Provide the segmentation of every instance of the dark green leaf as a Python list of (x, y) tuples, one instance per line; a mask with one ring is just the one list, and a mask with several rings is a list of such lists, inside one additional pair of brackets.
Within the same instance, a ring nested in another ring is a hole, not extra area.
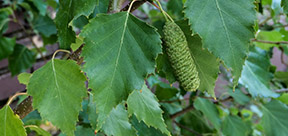
[(191, 28), (195, 33), (199, 33), (203, 40), (203, 47), (207, 48), (216, 56), (223, 60), (225, 64), (228, 68), (232, 70), (233, 76), (233, 83), (235, 87), (238, 83), (238, 80), (240, 77), (242, 69), (246, 56), (248, 52), (250, 39), (254, 37), (254, 31), (253, 27), (255, 23), (256, 19), (256, 15), (255, 8), (254, 3), (253, 5), (254, 0), (235, 0), (231, 1), (223, 0), (187, 0), (185, 4), (185, 9), (184, 11), (185, 15), (189, 20), (189, 24), (191, 24)]
[(200, 110), (211, 122), (217, 130), (220, 130), (221, 120), (220, 120), (218, 111), (215, 105), (209, 100), (202, 98), (198, 97), (195, 101), (194, 103), (194, 107), (198, 110)]
[(86, 128), (82, 126), (78, 126), (76, 127), (75, 136), (95, 136), (94, 132), (92, 128)]
[(240, 117), (236, 116), (228, 115), (230, 116), (225, 117), (225, 118), (222, 124), (222, 130), (223, 134), (227, 135), (228, 136), (248, 136), (251, 132), (251, 126), (244, 122)]
[(44, 37), (48, 37), (52, 35), (57, 33), (56, 27), (52, 19), (47, 15), (45, 16), (39, 16), (34, 19), (36, 20), (33, 20), (32, 24), (34, 29), (38, 31), (40, 34), (46, 36)]
[[(33, 96), (33, 107), (39, 110), (41, 117), (50, 121), (54, 125), (58, 127), (65, 133), (68, 135), (73, 135), (74, 133), (76, 122), (78, 118), (79, 111), (81, 110), (81, 104), (82, 100), (86, 95), (86, 89), (85, 84), (86, 78), (83, 73), (80, 72), (80, 68), (74, 61), (70, 60), (64, 60), (52, 59), (52, 60), (36, 71), (35, 71), (30, 79), (27, 89), (29, 95)], [(53, 113), (50, 112), (53, 111)]]
[(91, 88), (94, 95), (94, 99), (96, 103), (97, 111), (99, 115), (98, 120), (98, 127), (101, 127), (106, 117), (112, 109), (114, 107), (123, 100), (124, 100), (128, 97), (129, 93), (136, 89), (140, 90), (143, 86), (146, 75), (155, 71), (155, 59), (157, 54), (161, 52), (161, 42), (160, 37), (154, 28), (141, 21), (127, 12), (121, 12), (115, 14), (107, 15), (101, 14), (92, 20), (90, 22), (81, 32), (80, 36), (84, 38), (85, 45), (81, 54), (84, 58), (85, 63), (83, 71), (86, 72), (89, 79), (89, 88)]
[(282, 6), (285, 14), (288, 14), (288, 0), (282, 0), (281, 6)]
[(268, 136), (283, 136), (288, 134), (288, 123), (287, 119), (288, 111), (288, 107), (284, 104), (279, 101), (275, 100), (273, 100), (263, 106), (262, 107), (263, 116), (261, 122), (261, 123), (264, 129), (265, 134)]
[(156, 128), (160, 130), (164, 133), (168, 135), (170, 135), (170, 133), (167, 129), (162, 116), (162, 112), (163, 112), (160, 107), (160, 105), (154, 94), (148, 89), (146, 85), (139, 91), (140, 90), (134, 90), (129, 96), (127, 100), (128, 110), (128, 111), (130, 115), (134, 114), (137, 118), (138, 120), (143, 121), (146, 125), (155, 127)]
[(14, 48), (14, 50), (12, 54), (8, 57), (9, 65), (8, 67), (10, 71), (12, 76), (16, 75), (27, 70), (28, 68), (32, 67), (36, 59), (35, 57), (35, 53), (31, 51), (23, 45), (17, 44), (16, 44)]
[(275, 97), (280, 96), (274, 92), (270, 90), (269, 85), (270, 80), (272, 79), (272, 75), (269, 71), (270, 63), (270, 59), (266, 52), (256, 47), (251, 47), (248, 59), (245, 61), (245, 65), (243, 68), (241, 79), (240, 79), (243, 84), (247, 87), (250, 94), (254, 97), (258, 96), (263, 97)]
[(55, 23), (58, 30), (58, 32), (60, 47), (61, 48), (67, 49), (70, 48), (70, 44), (75, 42), (75, 32), (73, 31), (71, 26), (69, 26), (69, 24), (74, 18), (78, 18), (81, 15), (89, 16), (91, 14), (95, 7), (98, 1), (99, 0), (60, 0), (59, 2), (60, 4), (59, 11), (58, 11), (55, 19)]
[[(211, 133), (213, 132), (209, 126), (209, 125), (205, 119), (204, 116), (202, 116), (200, 112), (195, 110), (196, 111), (191, 111), (185, 114), (184, 115), (182, 119), (181, 117), (180, 123), (185, 126), (199, 133), (200, 134), (207, 133)], [(191, 132), (190, 132), (185, 129), (181, 128), (181, 134), (186, 135), (186, 136), (191, 135)]]
[(165, 136), (165, 134), (164, 134), (160, 131), (156, 129), (153, 127), (149, 127), (142, 121), (138, 121), (136, 117), (133, 115), (130, 120), (133, 126), (137, 131), (137, 135), (140, 136)]
[(10, 107), (10, 106), (5, 105), (0, 111), (0, 135), (3, 136), (25, 136), (27, 135), (23, 126), (23, 122), (19, 119), (19, 116), (15, 115)]
[(162, 82), (158, 84), (156, 84), (156, 90), (155, 94), (160, 101), (163, 100), (167, 100), (175, 96), (176, 96), (176, 95), (179, 91), (179, 90), (173, 87), (170, 87), (170, 85), (166, 84)]
[(115, 108), (113, 108), (113, 109), (109, 114), (106, 119), (104, 124), (102, 126), (103, 131), (104, 129), (105, 134), (106, 134), (109, 136), (113, 135), (114, 136), (132, 136), (136, 135), (134, 128), (132, 128), (131, 124), (130, 124), (127, 111), (125, 110), (123, 105), (121, 104), (120, 104)]
[(89, 97), (88, 111), (87, 112), (90, 123), (93, 129), (96, 129), (97, 125), (97, 121), (98, 115), (96, 112), (96, 104), (93, 100), (93, 96), (92, 93)]
[(286, 84), (287, 87), (288, 85), (288, 72), (277, 71), (276, 73), (275, 71), (274, 77), (276, 80), (277, 81), (284, 82), (282, 83)]
[(13, 53), (14, 47), (16, 43), (16, 39), (14, 38), (12, 38), (0, 37), (0, 60), (1, 60), (9, 56), (9, 55)]
[(33, 3), (40, 13), (40, 15), (45, 16), (47, 7), (46, 2), (45, 4), (44, 0), (29, 0), (33, 2)]

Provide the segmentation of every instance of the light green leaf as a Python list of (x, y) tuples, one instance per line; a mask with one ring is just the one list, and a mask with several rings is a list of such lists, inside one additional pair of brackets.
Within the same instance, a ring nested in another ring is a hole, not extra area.
[(283, 103), (287, 104), (288, 106), (288, 93), (284, 93), (279, 97), (276, 99), (280, 101)]
[(14, 47), (16, 43), (16, 39), (14, 38), (0, 37), (0, 60), (1, 60), (7, 57), (11, 54), (13, 53)]
[(265, 134), (268, 136), (283, 136), (288, 134), (288, 123), (287, 119), (288, 111), (288, 107), (284, 104), (276, 100), (272, 100), (272, 101), (262, 106), (263, 117), (262, 118), (261, 123), (264, 129)]
[(10, 106), (5, 105), (0, 111), (0, 135), (3, 136), (25, 136), (27, 135), (23, 126), (23, 122), (20, 120), (19, 116), (15, 115), (10, 107)]
[(10, 71), (12, 76), (16, 75), (22, 72), (25, 72), (28, 68), (32, 67), (36, 59), (35, 53), (31, 51), (23, 45), (17, 44), (16, 44), (13, 52), (8, 58), (9, 63), (8, 67)]
[(103, 124), (102, 128), (104, 131), (106, 135), (111, 136), (111, 135), (116, 136), (132, 136), (136, 135), (134, 128), (132, 128), (131, 124), (130, 124), (127, 111), (125, 110), (123, 105), (121, 104), (120, 104), (115, 108), (113, 108), (113, 109), (110, 113), (106, 119), (104, 124)]
[(230, 116), (227, 116), (224, 120), (222, 124), (222, 130), (223, 134), (227, 135), (228, 136), (248, 136), (251, 132), (251, 126), (244, 122), (240, 117), (236, 116), (228, 115)]
[(80, 35), (84, 40), (85, 45), (81, 54), (84, 58), (85, 63), (83, 72), (84, 70), (86, 72), (89, 79), (89, 88), (91, 88), (99, 115), (98, 120), (98, 129), (102, 124), (106, 117), (112, 109), (114, 107), (128, 97), (129, 93), (136, 89), (140, 90), (143, 86), (146, 75), (155, 71), (155, 59), (157, 54), (161, 52), (161, 42), (160, 37), (154, 28), (141, 21), (127, 12), (121, 12), (109, 15), (102, 14), (91, 20), (89, 24), (83, 29)]
[(285, 14), (288, 14), (288, 0), (282, 0), (281, 5), (283, 8)]
[[(274, 40), (274, 42), (283, 41), (282, 34), (280, 32), (276, 31), (260, 31), (257, 35), (256, 39), (258, 40), (271, 41), (273, 42)], [(260, 48), (268, 51), (271, 47), (277, 47), (280, 45), (274, 44), (269, 44), (265, 43), (255, 42), (256, 46), (260, 47)]]
[(51, 134), (39, 127), (35, 125), (27, 125), (29, 126), (25, 126), (25, 128), (29, 128), (31, 130), (35, 131), (38, 135), (43, 136), (51, 136)]
[(83, 38), (81, 37), (77, 37), (75, 43), (72, 43), (71, 46), (72, 51), (76, 51), (83, 43)]
[(270, 60), (269, 57), (265, 51), (260, 49), (256, 47), (253, 47), (249, 49), (251, 50), (249, 56), (245, 63), (245, 65), (243, 68), (242, 75), (240, 81), (243, 84), (248, 88), (248, 92), (254, 97), (258, 96), (263, 97), (276, 97), (279, 95), (272, 91), (271, 91), (269, 87), (269, 83), (272, 77), (272, 75), (269, 71), (270, 64)]
[(200, 86), (198, 89), (202, 91), (206, 91), (207, 90), (209, 94), (213, 97), (215, 97), (214, 91), (215, 85), (215, 83), (217, 79), (219, 71), (219, 60), (212, 54), (207, 50), (202, 48), (202, 42), (201, 38), (197, 35), (192, 36), (192, 32), (189, 29), (189, 27), (187, 21), (181, 21), (178, 23), (185, 35), (189, 46), (192, 57), (194, 60), (199, 76), (201, 83), (200, 81)]
[(211, 121), (211, 122), (217, 130), (220, 130), (220, 126), (221, 120), (220, 120), (218, 111), (215, 105), (210, 101), (209, 100), (198, 97), (195, 101), (194, 103), (194, 107), (198, 110), (200, 110), (207, 118), (207, 119)]
[(137, 136), (165, 136), (165, 134), (164, 134), (159, 130), (158, 130), (153, 127), (149, 127), (142, 121), (137, 120), (137, 118), (133, 115), (130, 120), (130, 121), (133, 126), (137, 131)]
[(275, 71), (274, 77), (276, 81), (282, 82), (288, 86), (288, 72), (278, 71), (276, 73)]
[(223, 60), (225, 64), (228, 68), (232, 70), (233, 76), (233, 83), (235, 87), (238, 83), (238, 80), (241, 74), (242, 69), (246, 56), (248, 52), (250, 39), (254, 37), (254, 31), (253, 27), (255, 23), (256, 19), (256, 14), (254, 4), (253, 5), (254, 0), (200, 0), (187, 0), (185, 4), (185, 9), (184, 11), (185, 15), (189, 20), (189, 24), (191, 24), (191, 29), (196, 33), (198, 33), (203, 40), (203, 47), (207, 48), (216, 56)]
[(29, 73), (23, 72), (25, 73), (22, 73), (18, 75), (18, 79), (19, 83), (26, 85), (28, 85), (30, 78), (32, 75), (33, 74)]
[(153, 93), (148, 89), (146, 85), (144, 85), (144, 86), (140, 91), (138, 90), (134, 90), (129, 96), (127, 100), (128, 109), (128, 113), (131, 115), (134, 114), (140, 122), (141, 121), (145, 121), (143, 122), (149, 126), (152, 126), (160, 130), (164, 133), (168, 135), (170, 135), (170, 133), (167, 129), (165, 124), (164, 121), (162, 114), (163, 111), (161, 109), (157, 99)]
[(57, 33), (56, 27), (53, 21), (48, 15), (44, 16), (40, 16), (39, 14), (39, 16), (34, 19), (36, 20), (33, 20), (32, 24), (34, 29), (38, 31), (38, 32), (46, 37), (50, 37), (52, 35)]
[(71, 60), (64, 60), (52, 59), (52, 60), (36, 71), (35, 71), (31, 77), (27, 88), (28, 92), (33, 98), (33, 108), (37, 109), (40, 113), (42, 118), (51, 121), (52, 124), (58, 127), (65, 133), (70, 136), (74, 134), (75, 127), (79, 112), (81, 109), (81, 104), (82, 100), (86, 95), (86, 89), (85, 84), (86, 78), (83, 73), (80, 72), (80, 69), (76, 62)]
[(74, 18), (78, 18), (81, 15), (89, 16), (93, 11), (95, 7), (98, 2), (98, 0), (60, 0), (59, 3), (59, 11), (58, 11), (55, 19), (55, 23), (58, 30), (58, 32), (60, 47), (61, 48), (67, 49), (70, 48), (70, 44), (75, 42), (75, 32), (73, 31), (71, 26), (69, 26), (69, 24)]

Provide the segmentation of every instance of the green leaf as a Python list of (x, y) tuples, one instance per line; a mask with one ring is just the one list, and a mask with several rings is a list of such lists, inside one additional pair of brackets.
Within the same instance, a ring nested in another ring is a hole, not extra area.
[(77, 37), (76, 40), (76, 42), (71, 44), (71, 47), (72, 51), (76, 51), (83, 43), (83, 38), (81, 37)]
[[(271, 41), (273, 42), (274, 40), (274, 42), (283, 41), (282, 34), (280, 32), (276, 31), (260, 31), (257, 35), (256, 39), (258, 40)], [(271, 44), (265, 43), (255, 42), (256, 46), (260, 47), (260, 48), (268, 51), (271, 47), (276, 47), (280, 46), (276, 44)]]
[(282, 0), (281, 2), (281, 6), (282, 6), (285, 14), (288, 14), (288, 0)]
[(16, 75), (27, 70), (27, 69), (32, 67), (36, 59), (35, 53), (31, 51), (23, 45), (17, 44), (16, 44), (13, 52), (8, 58), (9, 63), (8, 67), (10, 71), (12, 76)]
[(8, 23), (10, 20), (9, 15), (13, 13), (13, 9), (12, 11), (11, 7), (9, 7), (3, 8), (3, 6), (0, 10), (0, 34), (4, 33), (8, 28)]
[(284, 83), (284, 85), (285, 83), (287, 87), (288, 85), (288, 72), (277, 71), (276, 73), (275, 71), (274, 77), (276, 81), (279, 81)]
[(137, 136), (165, 136), (165, 134), (164, 134), (159, 130), (158, 130), (153, 127), (149, 127), (142, 121), (138, 121), (136, 117), (133, 115), (130, 120), (130, 121), (133, 126), (137, 131)]
[(275, 136), (283, 136), (288, 134), (288, 123), (287, 119), (288, 111), (288, 107), (284, 104), (276, 100), (272, 100), (272, 101), (262, 106), (263, 117), (262, 118), (261, 123), (264, 129), (265, 134), (268, 136), (272, 135)]
[(167, 10), (170, 11), (179, 18), (182, 18), (184, 16), (182, 11), (183, 7), (183, 3), (182, 0), (169, 0), (167, 4)]
[(245, 63), (245, 65), (243, 68), (242, 75), (240, 81), (243, 84), (248, 88), (248, 92), (254, 97), (258, 96), (263, 97), (276, 97), (279, 95), (272, 91), (271, 91), (269, 87), (269, 83), (272, 77), (272, 75), (269, 71), (270, 65), (270, 59), (266, 52), (256, 47), (253, 47), (249, 49), (251, 50), (249, 56)]
[(176, 77), (174, 76), (174, 72), (167, 55), (166, 50), (163, 50), (163, 54), (159, 54), (156, 60), (157, 64), (157, 69), (158, 75), (167, 79), (170, 83), (174, 83), (176, 81)]
[(13, 53), (14, 47), (16, 43), (16, 38), (12, 38), (0, 37), (0, 60), (1, 60), (7, 57), (11, 54)]
[(30, 78), (32, 75), (33, 74), (29, 73), (23, 72), (25, 73), (22, 73), (18, 75), (18, 79), (19, 83), (26, 85), (28, 85)]
[(52, 60), (36, 71), (35, 71), (31, 77), (27, 88), (28, 92), (33, 98), (33, 107), (39, 111), (42, 118), (51, 121), (52, 124), (58, 127), (65, 133), (68, 135), (73, 135), (74, 133), (76, 122), (78, 118), (79, 111), (81, 110), (81, 104), (82, 100), (86, 95), (86, 89), (85, 84), (86, 78), (83, 73), (80, 72), (80, 69), (76, 62), (71, 60), (64, 60), (52, 59)]
[(29, 0), (32, 1), (34, 5), (38, 10), (40, 14), (40, 15), (45, 16), (47, 7), (46, 2), (45, 4), (44, 0)]
[(105, 0), (99, 0), (98, 4), (97, 5), (94, 10), (93, 14), (90, 16), (95, 17), (96, 17), (97, 14), (102, 13), (107, 13), (109, 5), (109, 1)]
[(160, 130), (164, 133), (168, 135), (170, 135), (170, 132), (167, 130), (166, 125), (164, 122), (164, 120), (162, 114), (163, 111), (161, 109), (157, 99), (153, 93), (148, 89), (146, 85), (144, 85), (144, 86), (140, 91), (138, 90), (134, 90), (129, 96), (127, 100), (128, 109), (128, 113), (131, 115), (134, 114), (137, 118), (138, 120), (142, 121), (149, 126), (152, 126)]
[(169, 87), (171, 86), (162, 82), (161, 82), (157, 84), (156, 85), (156, 90), (155, 94), (160, 101), (163, 100), (167, 100), (175, 96), (176, 96), (176, 95), (179, 91), (179, 90), (173, 87)]
[(221, 122), (221, 120), (220, 120), (218, 111), (215, 105), (210, 101), (206, 99), (198, 97), (195, 101), (194, 103), (194, 107), (198, 110), (200, 110), (207, 118), (207, 119), (211, 121), (211, 122), (217, 130), (220, 130)]
[[(211, 133), (213, 132), (209, 126), (208, 122), (206, 121), (204, 117), (200, 112), (201, 111), (193, 110), (191, 111), (186, 113), (181, 119), (179, 123), (186, 126), (191, 129), (201, 134), (207, 133)], [(191, 132), (190, 132), (185, 129), (181, 128), (181, 134), (186, 135), (191, 135)]]
[(222, 124), (222, 130), (223, 134), (227, 135), (228, 136), (248, 136), (251, 132), (251, 126), (244, 122), (240, 117), (236, 116), (228, 115), (230, 116), (227, 116), (224, 120)]
[(78, 126), (76, 127), (75, 136), (95, 136), (93, 129), (89, 128), (86, 128), (82, 126)]
[(230, 96), (232, 96), (237, 103), (244, 105), (250, 102), (250, 98), (244, 94), (241, 90), (237, 89), (236, 89), (234, 93), (231, 88), (228, 92)]
[(288, 93), (284, 93), (279, 97), (276, 99), (280, 101), (283, 103), (288, 105)]
[(242, 69), (246, 56), (248, 52), (250, 39), (254, 37), (254, 31), (253, 27), (255, 23), (256, 19), (256, 14), (254, 4), (253, 5), (254, 0), (239, 0), (235, 1), (219, 0), (187, 0), (185, 4), (185, 8), (184, 12), (186, 17), (189, 19), (189, 24), (191, 24), (191, 29), (196, 33), (198, 33), (203, 40), (203, 47), (207, 48), (216, 56), (223, 60), (225, 64), (228, 68), (232, 70), (234, 80), (233, 81), (234, 86), (238, 85), (238, 80), (241, 74)]
[(89, 16), (93, 11), (98, 1), (99, 0), (60, 0), (59, 3), (59, 10), (57, 13), (55, 20), (55, 22), (58, 32), (60, 47), (61, 48), (67, 49), (70, 48), (70, 44), (75, 42), (75, 32), (73, 31), (71, 26), (69, 26), (69, 24), (74, 18), (78, 18), (81, 15)]
[(3, 136), (25, 136), (27, 135), (23, 126), (23, 122), (20, 120), (19, 116), (15, 115), (10, 107), (10, 106), (5, 105), (0, 111), (0, 135)]
[(27, 125), (29, 126), (25, 126), (25, 127), (30, 129), (31, 130), (35, 131), (38, 135), (43, 136), (51, 136), (51, 134), (39, 127), (34, 125)]
[(56, 27), (52, 19), (47, 15), (45, 16), (39, 16), (34, 19), (36, 20), (33, 20), (32, 24), (34, 29), (40, 33), (40, 34), (45, 36), (46, 37), (50, 37), (52, 35), (57, 33)]
[(192, 57), (194, 60), (199, 76), (201, 83), (200, 81), (200, 86), (198, 89), (202, 91), (206, 91), (207, 90), (209, 94), (213, 97), (215, 97), (214, 91), (215, 85), (215, 83), (217, 79), (219, 71), (219, 60), (212, 54), (207, 50), (202, 48), (202, 42), (201, 38), (197, 35), (192, 36), (192, 32), (189, 30), (189, 26), (187, 22), (188, 21), (181, 21), (178, 23), (185, 35), (189, 46)]
[(109, 15), (102, 14), (91, 20), (89, 24), (83, 29), (80, 35), (84, 40), (85, 45), (82, 52), (81, 56), (83, 56), (85, 62), (83, 71), (86, 72), (89, 79), (89, 88), (91, 88), (99, 115), (98, 120), (98, 127), (101, 127), (106, 117), (112, 109), (114, 107), (128, 97), (129, 93), (136, 89), (140, 90), (144, 83), (144, 79), (149, 73), (153, 73), (155, 69), (155, 59), (157, 54), (161, 52), (161, 42), (160, 37), (154, 28), (141, 21), (127, 12), (122, 12)]
[(130, 124), (127, 111), (125, 110), (123, 104), (119, 104), (116, 108), (113, 108), (113, 109), (110, 113), (106, 119), (104, 124), (103, 124), (102, 128), (104, 131), (106, 135), (111, 136), (111, 135), (116, 136), (132, 136), (136, 135), (134, 128), (132, 128), (131, 124)]
[(91, 94), (89, 98), (88, 111), (87, 110), (88, 118), (93, 129), (96, 129), (97, 125), (97, 121), (98, 115), (96, 112), (96, 104), (93, 100), (93, 94)]

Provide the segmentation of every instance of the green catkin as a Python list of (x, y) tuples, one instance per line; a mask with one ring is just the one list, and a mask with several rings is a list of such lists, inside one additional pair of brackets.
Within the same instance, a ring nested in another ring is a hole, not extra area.
[(187, 91), (196, 91), (200, 84), (200, 80), (198, 74), (198, 70), (197, 72), (196, 66), (190, 52), (186, 38), (183, 32), (179, 26), (175, 23), (171, 21), (167, 21), (164, 26), (163, 30), (164, 34), (164, 38), (166, 45), (166, 51), (175, 74), (177, 79), (182, 87)]

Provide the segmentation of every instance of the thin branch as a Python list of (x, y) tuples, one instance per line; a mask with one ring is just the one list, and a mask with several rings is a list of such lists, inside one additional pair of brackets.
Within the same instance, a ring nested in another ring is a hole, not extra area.
[(173, 120), (178, 117), (186, 113), (187, 112), (188, 112), (194, 109), (194, 107), (195, 106), (191, 105), (182, 110), (171, 115), (170, 116), (171, 120)]
[(288, 88), (283, 88), (285, 89), (273, 90), (277, 93), (279, 93), (288, 92)]
[(271, 15), (270, 17), (268, 17), (263, 21), (260, 23), (259, 22), (259, 26), (262, 26), (271, 19), (272, 19)]
[(47, 60), (40, 49), (39, 49), (33, 40), (31, 35), (30, 32), (29, 33), (23, 25), (22, 25), (14, 14), (13, 12), (13, 16), (16, 23), (20, 25), (21, 29), (27, 34), (28, 34), (28, 38), (29, 38), (32, 44), (32, 45), (37, 51), (46, 63)]
[[(135, 1), (134, 4), (133, 4), (131, 9), (130, 12), (133, 12), (134, 11), (146, 2), (149, 0), (137, 0), (139, 1)], [(122, 9), (119, 11), (128, 11), (129, 7), (132, 2), (132, 1)]]
[(277, 42), (272, 41), (268, 41), (253, 39), (251, 39), (251, 41), (256, 42), (262, 43), (273, 44), (278, 44), (276, 45), (283, 44), (288, 44), (288, 41), (275, 41)]
[(192, 133), (197, 136), (203, 136), (201, 134), (194, 130), (190, 128), (188, 128), (188, 127), (181, 124), (175, 121), (172, 122), (174, 123), (181, 128), (182, 128)]
[(275, 28), (288, 27), (288, 24), (285, 25), (275, 26), (274, 25), (274, 30)]
[(13, 100), (17, 97), (23, 95), (27, 95), (27, 93), (17, 93), (15, 94), (11, 97), (9, 99), (7, 103), (7, 105), (10, 105)]

